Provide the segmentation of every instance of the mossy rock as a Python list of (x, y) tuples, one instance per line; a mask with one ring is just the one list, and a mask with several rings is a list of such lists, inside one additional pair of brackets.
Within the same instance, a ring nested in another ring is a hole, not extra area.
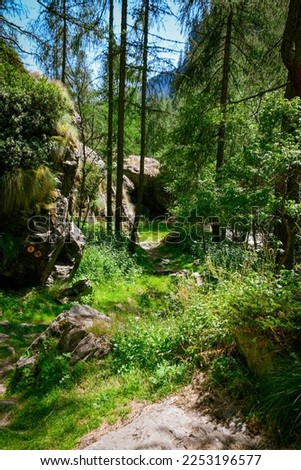
[(276, 362), (276, 358), (279, 357), (280, 350), (270, 339), (264, 336), (260, 336), (258, 332), (250, 331), (246, 332), (240, 332), (236, 334), (236, 341), (239, 351), (245, 359), (250, 370), (258, 376), (263, 377), (272, 371)]

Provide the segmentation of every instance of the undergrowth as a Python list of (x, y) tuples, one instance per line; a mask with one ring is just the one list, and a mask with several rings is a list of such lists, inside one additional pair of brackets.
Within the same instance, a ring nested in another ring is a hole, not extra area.
[[(20, 404), (13, 412), (11, 424), (0, 433), (4, 448), (72, 448), (83, 434), (96, 427), (105, 420), (113, 422), (131, 410), (130, 400), (155, 400), (175, 391), (189, 381), (195, 369), (200, 368), (207, 373), (208, 387), (218, 388), (232, 399), (245, 402), (246, 413), (256, 417), (280, 445), (288, 445), (287, 441), (280, 439), (281, 432), (290, 421), (294, 424), (287, 440), (296, 442), (300, 437), (300, 397), (299, 376), (301, 352), (300, 348), (301, 284), (300, 274), (284, 271), (275, 277), (266, 267), (269, 261), (255, 254), (253, 260), (250, 253), (236, 255), (241, 261), (229, 266), (230, 251), (225, 250), (216, 254), (208, 253), (202, 265), (193, 264), (199, 273), (203, 282), (198, 285), (189, 273), (180, 279), (164, 275), (154, 277), (138, 265), (139, 259), (130, 257), (124, 247), (89, 244), (76, 278), (89, 277), (93, 285), (93, 293), (80, 300), (111, 316), (114, 326), (110, 332), (113, 348), (105, 360), (99, 362), (93, 361), (78, 369), (69, 367), (68, 356), (61, 354), (53, 344), (46, 344), (39, 358), (38, 373), (34, 382), (13, 383), (12, 390), (19, 396)], [(37, 322), (42, 319), (42, 298), (48, 305), (47, 322), (64, 308), (55, 304), (51, 290), (32, 291), (23, 294), (24, 306), (20, 302), (21, 297), (11, 293), (0, 298), (6, 318), (17, 324), (30, 319)], [(265, 380), (260, 380), (252, 373), (237, 346), (237, 337), (241, 331), (253, 338), (259, 337), (275, 346), (277, 352), (275, 365)], [(45, 433), (35, 424), (41, 420), (45, 428)]]

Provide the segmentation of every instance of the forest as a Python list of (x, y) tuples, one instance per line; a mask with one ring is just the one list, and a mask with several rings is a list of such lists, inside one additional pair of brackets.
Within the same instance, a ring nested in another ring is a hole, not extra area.
[[(295, 0), (5, 0), (1, 2), (0, 77), (0, 443), (1, 449), (236, 449), (301, 449), (301, 1)], [(169, 430), (171, 438), (147, 436), (140, 417), (150, 409)], [(201, 437), (190, 430), (206, 418)], [(129, 440), (133, 423), (141, 433), (133, 443)], [(171, 33), (171, 23), (181, 31), (177, 40)], [(177, 416), (173, 423), (167, 423), (166, 411)], [(185, 439), (176, 435), (181, 425)]]

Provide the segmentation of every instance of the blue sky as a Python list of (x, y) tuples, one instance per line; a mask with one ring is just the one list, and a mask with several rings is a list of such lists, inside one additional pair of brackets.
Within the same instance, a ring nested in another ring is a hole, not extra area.
[[(177, 64), (180, 52), (184, 47), (185, 38), (181, 32), (181, 29), (174, 16), (166, 16), (159, 26), (150, 30), (152, 34), (162, 37), (163, 39), (161, 40), (154, 36), (150, 36), (150, 41), (151, 43), (155, 42), (158, 46), (167, 48), (171, 51), (165, 54), (161, 53), (161, 57), (170, 60), (175, 65)], [(28, 13), (26, 18), (19, 19), (14, 17), (14, 21), (21, 26), (25, 26), (28, 21), (33, 20), (37, 18), (40, 6), (36, 0), (22, 0), (22, 4), (26, 7)], [(23, 55), (23, 59), (29, 69), (37, 70), (38, 68), (31, 56), (27, 55)], [(25, 38), (22, 44), (23, 49), (29, 52), (32, 50), (32, 46), (29, 40)], [(120, 23), (118, 20), (118, 16), (120, 16), (120, 2), (116, 1), (115, 15), (116, 19), (116, 26)], [(170, 0), (169, 5), (174, 15), (177, 15), (177, 7)], [(179, 45), (178, 43), (172, 41), (179, 41)]]

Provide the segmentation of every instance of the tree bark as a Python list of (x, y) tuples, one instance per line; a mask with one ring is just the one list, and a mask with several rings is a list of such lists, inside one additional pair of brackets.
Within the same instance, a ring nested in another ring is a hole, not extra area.
[(118, 125), (117, 148), (117, 173), (116, 196), (115, 225), (115, 235), (120, 235), (122, 228), (122, 204), (123, 182), (123, 171), (124, 149), (124, 120), (125, 98), (126, 63), (126, 51), (127, 29), (127, 0), (122, 0), (121, 27), (120, 61), (119, 82), (118, 111)]
[(109, 13), (109, 34), (108, 57), (108, 128), (107, 151), (107, 215), (106, 219), (107, 225), (107, 232), (111, 233), (112, 231), (113, 211), (112, 206), (112, 186), (113, 142), (113, 100), (114, 64), (114, 50), (113, 52), (114, 44), (114, 0), (110, 0)]
[(230, 70), (231, 48), (232, 27), (233, 19), (233, 10), (231, 6), (227, 20), (226, 35), (224, 49), (223, 65), (222, 86), (220, 102), (221, 111), (222, 115), (222, 120), (219, 128), (218, 135), (218, 143), (216, 165), (216, 169), (217, 173), (220, 171), (223, 165), (224, 161), (225, 137), (226, 133), (226, 118), (228, 98), (228, 91)]
[(141, 90), (141, 131), (140, 154), (140, 163), (139, 182), (135, 214), (135, 218), (132, 230), (130, 243), (131, 251), (135, 252), (136, 244), (138, 240), (138, 231), (142, 208), (142, 200), (144, 188), (144, 168), (146, 144), (146, 116), (147, 112), (146, 107), (147, 81), (148, 53), (148, 44), (149, 22), (149, 0), (144, 0), (144, 17), (143, 40), (143, 60)]
[(62, 65), (61, 76), (61, 80), (63, 84), (66, 84), (66, 73), (67, 53), (67, 27), (66, 6), (66, 0), (63, 0), (62, 8), (63, 18), (63, 33), (62, 54)]
[[(282, 255), (279, 254), (277, 259), (279, 270), (283, 265), (288, 269), (292, 269), (294, 264), (294, 255), (295, 249), (297, 228), (296, 223), (285, 211), (285, 201), (290, 200), (296, 203), (300, 202), (299, 189), (300, 191), (301, 174), (299, 165), (293, 164), (289, 169), (286, 175), (279, 178), (276, 184), (275, 193), (277, 197), (282, 199), (283, 203), (281, 208), (276, 215), (280, 219), (280, 223), (276, 224), (275, 230), (275, 234), (282, 243), (283, 251)], [(288, 15), (283, 35), (281, 50), (282, 59), (288, 70), (288, 82), (285, 94), (285, 98), (292, 99), (297, 96), (301, 97), (301, 4), (300, 0), (290, 0)], [(282, 124), (282, 128), (286, 133), (291, 133), (291, 124), (288, 119), (284, 116)]]

